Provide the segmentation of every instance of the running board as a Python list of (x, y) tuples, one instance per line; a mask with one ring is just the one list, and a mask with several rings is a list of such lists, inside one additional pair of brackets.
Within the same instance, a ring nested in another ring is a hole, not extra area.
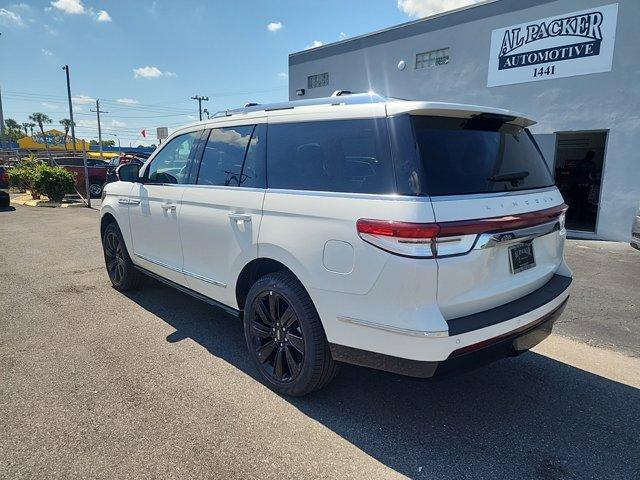
[(178, 290), (195, 298), (208, 304), (219, 308), (236, 317), (240, 317), (241, 313), (240, 311), (197, 292), (172, 281), (167, 279), (140, 266), (134, 265), (136, 269), (144, 274)]

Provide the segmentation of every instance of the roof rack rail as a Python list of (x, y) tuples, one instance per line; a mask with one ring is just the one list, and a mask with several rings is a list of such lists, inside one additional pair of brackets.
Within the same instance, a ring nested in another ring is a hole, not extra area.
[(345, 95), (349, 95), (353, 94), (353, 92), (348, 90), (335, 90), (331, 95), (331, 97), (336, 97)]
[(329, 97), (299, 100), (268, 104), (247, 103), (244, 107), (233, 109), (219, 111), (210, 116), (211, 119), (255, 112), (262, 111), (266, 112), (278, 110), (293, 109), (301, 107), (319, 105), (347, 105), (366, 104), (388, 102), (388, 98), (373, 92), (363, 93), (355, 93), (345, 90), (337, 90)]

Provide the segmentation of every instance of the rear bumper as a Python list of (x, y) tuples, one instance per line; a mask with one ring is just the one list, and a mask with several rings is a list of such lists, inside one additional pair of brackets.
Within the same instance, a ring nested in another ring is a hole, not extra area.
[(476, 314), (449, 320), (449, 336), (442, 338), (421, 338), (423, 348), (447, 353), (435, 361), (406, 358), (331, 343), (331, 353), (335, 360), (414, 377), (425, 378), (444, 375), (451, 372), (472, 369), (504, 357), (516, 355), (531, 348), (541, 342), (551, 333), (554, 322), (564, 310), (568, 297), (571, 278), (555, 275), (546, 285), (531, 294), (502, 306)]

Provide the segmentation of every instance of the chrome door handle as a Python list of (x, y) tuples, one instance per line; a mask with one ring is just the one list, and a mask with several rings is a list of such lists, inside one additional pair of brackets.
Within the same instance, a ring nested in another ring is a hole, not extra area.
[(228, 214), (229, 218), (236, 221), (237, 223), (246, 222), (251, 222), (251, 215), (240, 213), (233, 212)]
[(118, 198), (118, 203), (122, 205), (136, 205), (140, 204), (140, 200), (131, 199), (125, 198), (120, 198), (119, 200)]
[(163, 210), (168, 211), (175, 211), (176, 209), (176, 205), (174, 204), (163, 204), (162, 207)]

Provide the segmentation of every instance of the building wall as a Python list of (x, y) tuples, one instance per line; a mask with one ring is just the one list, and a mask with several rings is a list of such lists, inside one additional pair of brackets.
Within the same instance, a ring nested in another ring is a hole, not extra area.
[[(640, 0), (619, 0), (616, 40), (611, 72), (601, 73), (487, 88), (487, 78), (491, 33), (495, 29), (543, 18), (606, 5), (615, 2), (588, 0), (523, 0), (519, 2), (502, 0), (498, 2), (478, 6), (449, 18), (462, 18), (463, 23), (447, 26), (446, 16), (427, 21), (444, 27), (416, 34), (418, 27), (412, 24), (393, 31), (289, 56), (290, 99), (297, 100), (296, 89), (306, 88), (305, 98), (326, 96), (336, 89), (356, 91), (372, 90), (385, 95), (403, 98), (477, 104), (506, 108), (522, 112), (537, 120), (538, 124), (531, 128), (552, 167), (555, 148), (555, 132), (587, 130), (609, 130), (601, 191), (600, 207), (596, 232), (596, 238), (627, 241), (633, 215), (640, 202)], [(438, 49), (450, 47), (450, 64), (416, 70), (414, 66), (416, 53)], [(307, 89), (307, 75), (329, 72), (330, 82), (326, 87)], [(400, 71), (397, 67), (399, 60), (406, 61), (406, 68)], [(506, 8), (514, 11), (496, 14), (491, 13)], [(492, 16), (477, 18), (488, 12)]]

